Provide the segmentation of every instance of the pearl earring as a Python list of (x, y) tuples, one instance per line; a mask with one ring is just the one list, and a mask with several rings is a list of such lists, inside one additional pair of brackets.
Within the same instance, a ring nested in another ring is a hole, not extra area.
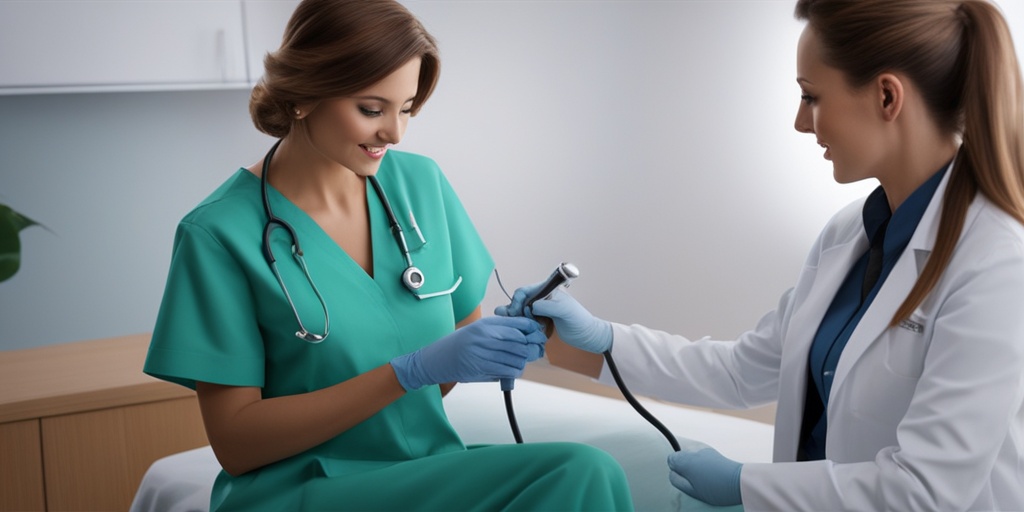
[(302, 114), (300, 109), (296, 108), (294, 111), (296, 117), (301, 117)]

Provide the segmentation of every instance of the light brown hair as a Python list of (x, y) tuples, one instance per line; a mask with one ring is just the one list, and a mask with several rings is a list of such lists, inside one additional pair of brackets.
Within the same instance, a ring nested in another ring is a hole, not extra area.
[(806, 20), (822, 42), (825, 63), (842, 71), (852, 88), (866, 84), (883, 72), (902, 72), (916, 85), (936, 122), (951, 135), (959, 135), (962, 142), (945, 194), (936, 244), (920, 277), (892, 319), (892, 326), (909, 317), (936, 285), (952, 257), (962, 231), (968, 207), (978, 192), (1024, 225), (1024, 94), (1020, 70), (1008, 26), (998, 7), (985, 0), (798, 0), (795, 12), (797, 19)]
[(257, 129), (269, 135), (280, 138), (286, 136), (292, 128), (295, 106), (331, 98), (352, 95), (378, 82), (413, 58), (422, 58), (417, 92), (412, 103), (412, 115), (416, 114), (433, 91), (439, 76), (440, 64), (436, 41), (404, 6), (393, 0), (304, 0), (299, 4), (288, 22), (280, 48), (266, 55), (264, 61), (265, 73), (252, 92), (249, 105), (250, 114)]

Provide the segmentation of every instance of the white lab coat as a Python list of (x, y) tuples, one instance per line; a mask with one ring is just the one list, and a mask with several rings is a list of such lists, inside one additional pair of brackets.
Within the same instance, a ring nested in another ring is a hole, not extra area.
[[(891, 318), (914, 284), (936, 240), (942, 199), (949, 176), (947, 172), (909, 243), (848, 342), (838, 363), (828, 406), (827, 461), (795, 462), (802, 420), (809, 349), (824, 314), (853, 263), (868, 249), (861, 216), (863, 199), (843, 209), (827, 225), (812, 248), (795, 287), (785, 292), (776, 308), (736, 341), (690, 340), (639, 326), (613, 324), (615, 361), (628, 385), (636, 392), (687, 404), (723, 408), (744, 408), (777, 401), (773, 463), (746, 463), (741, 474), (741, 493), (746, 511), (775, 510), (1024, 510), (1024, 227), (979, 195), (969, 209), (959, 245), (941, 280), (904, 326), (888, 328)], [(605, 367), (600, 380), (612, 382)]]

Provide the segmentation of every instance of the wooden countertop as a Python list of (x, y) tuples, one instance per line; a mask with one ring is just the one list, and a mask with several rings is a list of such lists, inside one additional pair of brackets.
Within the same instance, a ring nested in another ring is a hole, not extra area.
[(59, 344), (35, 348), (0, 352), (0, 423), (67, 414), (189, 396), (195, 393), (184, 387), (159, 380), (144, 374), (142, 370), (149, 344), (150, 333), (111, 338)]

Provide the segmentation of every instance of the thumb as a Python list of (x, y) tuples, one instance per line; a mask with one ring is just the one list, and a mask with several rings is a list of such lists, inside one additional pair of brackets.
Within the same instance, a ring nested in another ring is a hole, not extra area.
[(681, 491), (692, 497), (695, 493), (693, 486), (687, 478), (675, 472), (670, 472), (669, 479), (672, 485)]
[(560, 295), (556, 294), (549, 298), (534, 302), (531, 308), (533, 316), (537, 316), (555, 319), (561, 319), (569, 316), (570, 309), (565, 301), (559, 300)]

